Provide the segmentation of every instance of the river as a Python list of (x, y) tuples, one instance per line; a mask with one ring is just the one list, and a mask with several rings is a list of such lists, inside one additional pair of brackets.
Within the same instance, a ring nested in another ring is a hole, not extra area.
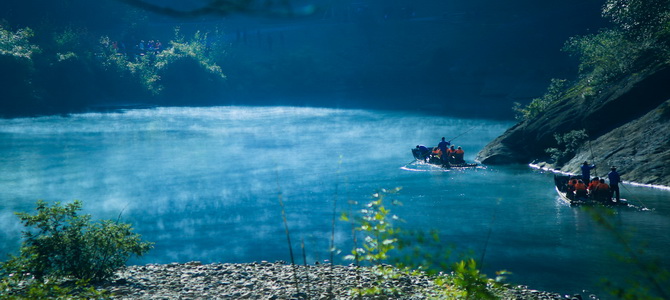
[[(596, 223), (586, 208), (572, 207), (560, 201), (554, 191), (552, 174), (524, 166), (489, 166), (460, 170), (445, 170), (415, 163), (409, 150), (418, 144), (435, 145), (443, 135), (466, 150), (465, 160), (471, 161), (483, 146), (513, 124), (503, 121), (452, 118), (415, 113), (295, 107), (215, 107), (207, 108), (159, 108), (73, 115), (0, 120), (0, 253), (17, 253), (22, 228), (13, 212), (33, 210), (36, 200), (69, 202), (75, 199), (84, 201), (84, 212), (103, 219), (119, 219), (130, 224), (147, 240), (155, 242), (155, 248), (142, 258), (131, 260), (131, 264), (186, 262), (190, 261), (215, 262), (291, 261), (279, 201), (283, 202), (294, 252), (301, 253), (301, 240), (309, 263), (328, 259), (333, 220), (343, 212), (357, 211), (379, 189), (403, 188), (390, 198), (403, 204), (387, 206), (405, 222), (398, 225), (411, 230), (439, 230), (441, 242), (454, 248), (453, 258), (466, 251), (483, 263), (484, 271), (493, 277), (496, 270), (510, 270), (509, 282), (567, 294), (588, 290), (604, 295), (601, 278), (622, 281), (635, 275), (635, 268), (616, 259), (613, 253), (626, 254), (613, 234)], [(666, 253), (670, 246), (670, 191), (627, 185), (622, 194), (637, 207), (617, 209), (612, 220), (616, 230), (629, 236), (634, 248), (644, 250), (643, 260), (660, 259), (661, 266), (670, 266)], [(335, 258), (336, 263), (347, 264), (343, 257), (352, 247), (351, 225), (343, 221), (335, 221), (335, 245), (344, 252)]]

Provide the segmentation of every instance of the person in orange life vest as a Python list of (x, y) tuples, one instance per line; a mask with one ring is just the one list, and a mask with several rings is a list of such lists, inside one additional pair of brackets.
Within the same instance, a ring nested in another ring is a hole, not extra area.
[(456, 151), (455, 146), (452, 145), (447, 151), (447, 160), (451, 163), (455, 163), (454, 156)]
[(454, 159), (455, 163), (460, 164), (465, 162), (464, 159), (464, 150), (459, 146), (455, 151), (453, 155), (454, 155)]
[(587, 197), (587, 187), (582, 180), (579, 180), (575, 185), (575, 196), (578, 197)]
[(594, 178), (588, 185), (587, 189), (591, 197), (594, 197), (594, 193), (598, 185), (600, 184), (599, 177), (594, 177)]
[(432, 152), (433, 156), (436, 156), (441, 159), (442, 158), (442, 154), (443, 154), (440, 148), (439, 147), (435, 147)]
[(607, 183), (606, 184), (604, 179), (600, 179), (597, 188), (595, 192), (596, 199), (603, 201), (610, 201), (611, 197), (610, 191), (610, 187)]
[(569, 181), (567, 185), (567, 191), (566, 195), (568, 199), (574, 199), (575, 185), (577, 184), (577, 180), (575, 179), (573, 179)]

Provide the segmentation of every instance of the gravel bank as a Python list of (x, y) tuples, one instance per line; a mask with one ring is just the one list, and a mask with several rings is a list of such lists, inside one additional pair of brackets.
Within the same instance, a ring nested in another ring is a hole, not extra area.
[[(118, 272), (115, 279), (98, 287), (113, 292), (113, 299), (356, 299), (356, 295), (351, 293), (351, 288), (378, 286), (384, 288), (395, 288), (398, 294), (386, 297), (369, 297), (365, 299), (434, 299), (439, 298), (436, 292), (437, 286), (429, 277), (403, 275), (398, 278), (388, 279), (378, 283), (379, 276), (372, 273), (370, 269), (351, 266), (331, 266), (326, 264), (302, 266), (293, 267), (283, 262), (270, 263), (266, 262), (243, 264), (202, 264), (197, 261), (183, 264), (152, 264), (141, 266), (130, 266)], [(505, 299), (581, 299), (583, 297), (570, 296), (518, 288), (511, 288), (505, 292)], [(297, 279), (299, 290), (295, 288)], [(596, 299), (592, 296), (583, 299)]]

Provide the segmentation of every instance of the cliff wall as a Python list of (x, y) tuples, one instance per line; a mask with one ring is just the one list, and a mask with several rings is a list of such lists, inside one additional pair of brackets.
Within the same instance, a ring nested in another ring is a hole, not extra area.
[[(611, 85), (595, 96), (584, 97), (580, 95), (575, 95), (553, 104), (544, 112), (532, 119), (521, 122), (509, 129), (502, 135), (491, 142), (478, 153), (477, 160), (485, 164), (509, 164), (534, 162), (549, 167), (559, 167), (563, 171), (578, 173), (579, 167), (584, 161), (597, 164), (596, 175), (605, 175), (611, 166), (617, 166), (624, 180), (647, 184), (670, 186), (670, 169), (667, 165), (670, 161), (670, 66), (659, 66), (626, 77)], [(554, 136), (583, 128), (589, 136), (588, 140), (581, 144), (572, 158), (562, 166), (553, 166), (544, 149), (558, 146)]]

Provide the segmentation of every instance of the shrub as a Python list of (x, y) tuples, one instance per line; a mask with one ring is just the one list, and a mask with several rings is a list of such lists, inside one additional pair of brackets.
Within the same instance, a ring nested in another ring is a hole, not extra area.
[[(612, 28), (602, 29), (598, 33), (581, 36), (575, 36), (568, 39), (562, 50), (579, 59), (579, 77), (571, 90), (578, 91), (585, 98), (596, 95), (614, 81), (622, 78), (627, 75), (643, 70), (656, 65), (670, 63), (670, 0), (607, 0), (602, 10), (602, 15), (612, 21)], [(524, 107), (519, 103), (515, 103), (513, 109), (518, 120), (525, 120), (533, 118), (546, 109), (549, 104), (563, 96), (570, 97), (578, 95), (567, 95), (562, 91), (559, 98), (550, 99), (546, 96), (552, 94), (553, 80), (548, 91), (542, 98), (533, 99), (531, 103)], [(567, 90), (562, 87), (561, 91)]]
[(533, 118), (545, 111), (552, 104), (559, 101), (566, 93), (566, 80), (562, 79), (552, 79), (546, 93), (540, 98), (536, 98), (531, 101), (531, 103), (524, 107), (519, 102), (515, 102), (513, 109), (516, 113), (516, 120), (528, 120)]
[(32, 278), (28, 279), (16, 276), (2, 278), (0, 281), (0, 299), (8, 300), (39, 299), (109, 299), (110, 295), (108, 291), (104, 290), (97, 290), (85, 280), (79, 280), (74, 282), (65, 280), (55, 281), (43, 281)]
[(668, 63), (670, 52), (670, 0), (608, 0), (603, 7), (602, 15), (612, 20), (615, 27), (601, 30), (596, 34), (572, 37), (566, 43), (563, 50), (579, 58), (580, 62), (579, 69), (580, 75), (587, 80), (588, 85), (599, 88), (615, 79), (630, 73), (636, 72), (658, 63)]
[(38, 201), (35, 216), (27, 213), (17, 213), (20, 220), (29, 230), (22, 232), (25, 239), (20, 250), (19, 256), (11, 257), (9, 261), (0, 264), (0, 275), (7, 275), (12, 274), (28, 278), (33, 276), (37, 279), (56, 278), (72, 278), (97, 281), (111, 277), (116, 270), (123, 266), (132, 255), (142, 256), (152, 248), (152, 243), (142, 241), (139, 234), (133, 233), (130, 225), (108, 220), (92, 222), (90, 215), (79, 215), (78, 212), (82, 207), (80, 200), (63, 206), (58, 202), (50, 206), (44, 201)]
[(621, 28), (636, 35), (656, 34), (669, 27), (670, 15), (670, 1), (666, 0), (607, 0), (603, 8), (603, 16), (610, 18), (616, 24)]
[[(421, 232), (408, 232), (399, 227), (395, 223), (401, 220), (386, 207), (386, 198), (400, 191), (400, 187), (390, 190), (383, 189), (373, 195), (373, 200), (366, 204), (364, 208), (360, 210), (360, 217), (352, 221), (354, 225), (354, 250), (344, 258), (353, 261), (358, 265), (362, 263), (371, 265), (372, 272), (377, 276), (375, 282), (351, 290), (352, 296), (369, 296), (382, 299), (398, 297), (405, 292), (396, 288), (393, 282), (407, 275), (431, 275), (431, 279), (436, 286), (433, 291), (436, 298), (441, 299), (498, 299), (503, 293), (500, 282), (505, 278), (501, 276), (495, 280), (490, 279), (478, 269), (477, 262), (473, 259), (462, 260), (448, 265), (450, 251), (436, 255), (428, 252), (431, 248), (440, 248), (441, 244), (439, 240), (437, 231), (432, 231), (427, 235)], [(404, 260), (398, 255), (408, 250), (412, 253)], [(358, 246), (358, 234), (362, 234), (363, 242), (361, 247)], [(342, 220), (347, 221), (351, 220), (347, 214), (343, 214)], [(391, 200), (392, 205), (401, 205), (397, 200)], [(506, 275), (507, 271), (502, 271), (500, 275)], [(394, 265), (386, 264), (390, 262)]]
[(26, 58), (30, 59), (33, 54), (39, 51), (38, 47), (30, 43), (29, 40), (34, 35), (32, 30), (29, 28), (20, 29), (14, 32), (4, 29), (0, 24), (0, 55), (8, 55), (18, 57)]
[[(373, 200), (367, 204), (365, 208), (360, 211), (362, 215), (358, 221), (358, 226), (354, 228), (356, 232), (363, 233), (363, 243), (362, 248), (357, 248), (353, 250), (351, 255), (346, 256), (345, 259), (349, 260), (353, 260), (358, 263), (362, 261), (367, 262), (373, 265), (378, 265), (386, 261), (389, 257), (389, 252), (397, 247), (399, 229), (396, 229), (392, 221), (399, 218), (394, 215), (390, 215), (390, 210), (385, 207), (384, 202), (387, 194), (397, 193), (401, 188), (397, 188), (393, 190), (383, 190), (373, 195)], [(399, 205), (399, 202), (393, 200), (393, 205)], [(344, 221), (349, 219), (345, 216), (343, 216)]]
[(582, 76), (587, 78), (589, 85), (594, 86), (602, 86), (619, 77), (632, 71), (634, 67), (634, 63), (639, 57), (642, 52), (642, 48), (640, 44), (632, 42), (622, 30), (612, 29), (605, 29), (596, 34), (572, 37), (565, 43), (563, 50), (579, 58), (580, 63), (579, 67), (579, 71)]
[(165, 88), (162, 83), (162, 76), (170, 66), (179, 61), (190, 60), (195, 61), (201, 67), (203, 72), (212, 74), (222, 80), (226, 77), (222, 70), (214, 61), (210, 43), (208, 41), (208, 35), (196, 32), (191, 40), (187, 41), (179, 32), (178, 27), (175, 31), (175, 39), (169, 42), (170, 46), (159, 52), (148, 52), (142, 55), (120, 55), (109, 49), (110, 39), (107, 37), (101, 37), (100, 43), (105, 51), (101, 54), (103, 66), (109, 69), (114, 69), (119, 72), (124, 73), (129, 73), (136, 77), (152, 95), (159, 95)]
[(555, 133), (554, 136), (559, 148), (548, 148), (544, 151), (550, 156), (556, 165), (562, 165), (570, 159), (575, 155), (578, 148), (588, 139), (588, 135), (585, 129), (580, 130), (574, 130), (567, 133), (561, 134)]

